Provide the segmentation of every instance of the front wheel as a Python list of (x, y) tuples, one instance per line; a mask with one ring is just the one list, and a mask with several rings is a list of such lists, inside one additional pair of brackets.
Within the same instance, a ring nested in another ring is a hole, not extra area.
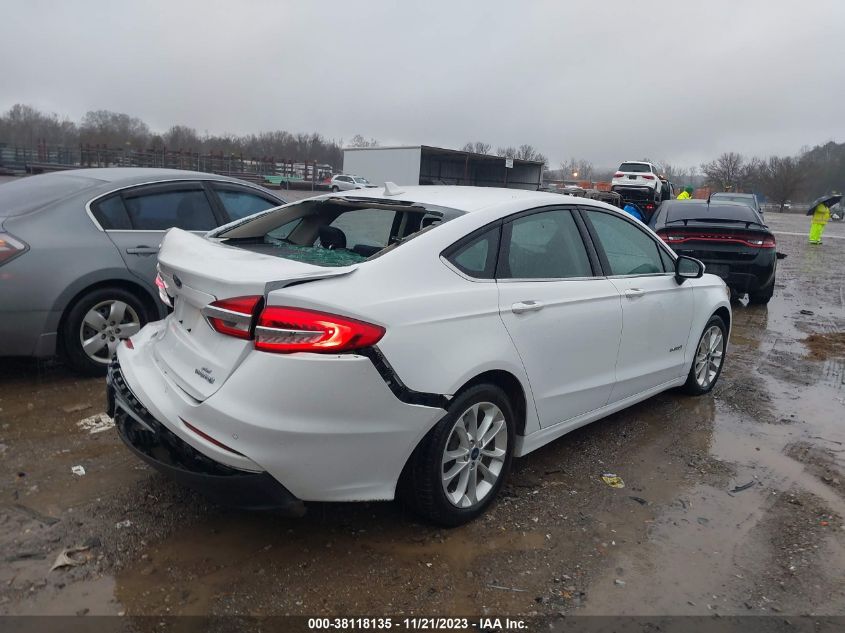
[(71, 307), (63, 323), (61, 331), (61, 339), (67, 361), (76, 371), (88, 375), (104, 375), (120, 341), (137, 333), (149, 319), (147, 312), (143, 303), (137, 296), (126, 290), (116, 287), (95, 289), (83, 295)]
[(700, 395), (710, 392), (717, 382), (722, 370), (725, 355), (727, 338), (727, 329), (722, 319), (714, 314), (708, 321), (700, 338), (686, 382), (683, 387), (684, 391), (692, 395)]
[(406, 500), (411, 508), (431, 522), (449, 527), (464, 524), (482, 514), (496, 496), (510, 470), (515, 440), (515, 417), (507, 397), (501, 389), (493, 385), (483, 384), (472, 387), (457, 397), (450, 406), (447, 414), (426, 437), (412, 456), (405, 489)]
[(331, 187), (331, 190), (336, 193), (339, 191), (339, 187), (335, 185)]

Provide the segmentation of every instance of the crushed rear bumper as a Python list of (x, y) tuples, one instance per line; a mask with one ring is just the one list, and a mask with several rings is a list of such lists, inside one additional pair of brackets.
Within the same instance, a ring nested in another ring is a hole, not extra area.
[(289, 516), (302, 516), (305, 512), (304, 504), (268, 473), (239, 470), (213, 460), (193, 448), (155, 419), (134, 395), (123, 378), (119, 364), (116, 359), (109, 367), (107, 378), (107, 414), (113, 418), (120, 437), (133, 453), (155, 469), (186, 486), (196, 490), (214, 502), (226, 506), (252, 510), (273, 510)]

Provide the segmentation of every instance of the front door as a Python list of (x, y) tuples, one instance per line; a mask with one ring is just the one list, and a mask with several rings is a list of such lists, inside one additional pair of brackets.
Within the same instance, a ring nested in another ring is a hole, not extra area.
[(590, 224), (609, 278), (622, 297), (622, 334), (616, 368), (616, 383), (609, 401), (616, 402), (666, 383), (681, 376), (686, 368), (684, 347), (689, 335), (693, 312), (693, 294), (690, 286), (678, 284), (674, 277), (674, 264), (671, 255), (658, 241), (635, 220), (629, 220), (613, 213), (591, 209), (583, 212)]
[(557, 424), (602, 407), (607, 403), (615, 378), (615, 366), (622, 323), (622, 313), (620, 295), (613, 283), (598, 276), (584, 243), (582, 233), (571, 210), (566, 207), (532, 211), (504, 224), (496, 276), (499, 290), (500, 315), (519, 353), (528, 377), (542, 427)]

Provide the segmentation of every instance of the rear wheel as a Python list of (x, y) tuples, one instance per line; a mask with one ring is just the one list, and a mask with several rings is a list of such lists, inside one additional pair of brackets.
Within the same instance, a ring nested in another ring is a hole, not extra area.
[(339, 191), (339, 187), (337, 185), (333, 185), (331, 188), (332, 191), (336, 193), (337, 192)]
[(114, 287), (95, 289), (83, 295), (71, 307), (64, 321), (60, 334), (67, 363), (78, 372), (88, 375), (103, 375), (116, 351), (117, 346), (121, 340), (137, 333), (149, 320), (147, 309), (139, 298), (125, 289)]
[(769, 287), (764, 289), (760, 292), (756, 293), (749, 293), (749, 303), (759, 305), (765, 305), (769, 303), (773, 296), (774, 290), (774, 283)]
[(470, 388), (454, 400), (446, 415), (425, 438), (412, 457), (404, 484), (405, 500), (412, 509), (431, 522), (446, 526), (456, 526), (467, 522), (482, 514), (496, 496), (510, 469), (515, 439), (515, 418), (507, 397), (501, 389), (493, 385), (481, 384)]
[(727, 331), (725, 324), (719, 316), (713, 315), (707, 323), (701, 336), (695, 351), (691, 368), (683, 388), (684, 391), (692, 395), (701, 395), (707, 393), (713, 389), (721, 373), (726, 349)]

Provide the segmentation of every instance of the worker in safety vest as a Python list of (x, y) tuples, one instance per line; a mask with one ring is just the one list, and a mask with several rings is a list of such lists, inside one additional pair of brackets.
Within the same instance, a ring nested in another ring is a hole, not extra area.
[(817, 204), (813, 210), (809, 235), (809, 244), (822, 245), (822, 235), (826, 225), (830, 218), (830, 209), (824, 202)]
[(677, 197), (678, 200), (686, 200), (691, 199), (693, 194), (694, 190), (691, 186), (686, 186), (684, 189)]

